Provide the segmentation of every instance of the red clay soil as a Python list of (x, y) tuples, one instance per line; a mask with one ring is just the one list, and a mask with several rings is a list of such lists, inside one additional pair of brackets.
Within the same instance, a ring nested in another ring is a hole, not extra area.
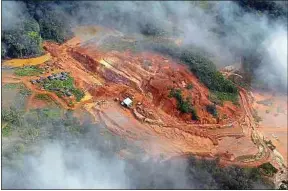
[[(106, 52), (102, 52), (93, 44), (86, 43), (84, 48), (79, 45), (79, 39), (75, 38), (60, 46), (50, 42), (44, 44), (45, 49), (55, 56), (55, 62), (61, 69), (70, 71), (75, 78), (81, 88), (86, 88), (89, 93), (93, 96), (93, 101), (105, 100), (111, 103), (113, 99), (122, 100), (129, 96), (134, 102), (134, 109), (139, 110), (140, 106), (157, 117), (156, 124), (145, 114), (137, 117), (130, 111), (125, 113), (121, 107), (114, 105), (105, 109), (98, 106), (92, 106), (93, 116), (97, 116), (100, 121), (110, 130), (120, 136), (135, 140), (142, 140), (143, 148), (149, 153), (156, 155), (160, 153), (165, 153), (171, 156), (186, 153), (190, 153), (209, 156), (221, 155), (227, 158), (225, 150), (234, 158), (238, 156), (237, 149), (234, 153), (233, 149), (237, 148), (241, 149), (238, 141), (233, 141), (228, 145), (219, 144), (219, 140), (224, 137), (238, 138), (245, 137), (252, 154), (257, 154), (257, 149), (250, 139), (251, 131), (246, 129), (251, 128), (250, 120), (252, 120), (249, 107), (247, 109), (247, 103), (244, 90), (240, 91), (241, 104), (238, 107), (229, 102), (225, 103), (223, 107), (216, 106), (220, 117), (217, 121), (211, 114), (206, 111), (206, 105), (211, 103), (208, 98), (209, 94), (209, 90), (189, 71), (187, 67), (176, 62), (161, 55), (150, 52), (142, 52), (139, 54), (132, 53), (128, 51), (120, 52), (116, 51)], [(200, 119), (199, 121), (193, 121), (190, 114), (184, 115), (177, 110), (177, 104), (175, 99), (168, 96), (171, 88), (178, 88), (182, 90), (183, 96), (192, 98), (192, 103), (196, 109)], [(121, 125), (122, 121), (118, 121), (114, 115), (119, 115), (120, 119), (127, 118), (125, 125)], [(189, 90), (185, 87), (189, 84), (193, 84), (193, 88)], [(227, 120), (222, 118), (223, 114), (227, 116)], [(161, 125), (157, 124), (160, 120)], [(136, 119), (140, 120), (139, 124)], [(222, 149), (218, 149), (220, 145)]]
[[(278, 93), (268, 92), (263, 92), (255, 90), (254, 89), (253, 94), (255, 101), (253, 104), (253, 108), (257, 110), (258, 115), (263, 119), (260, 121), (258, 129), (261, 133), (267, 140), (271, 140), (273, 145), (275, 145), (277, 149), (283, 157), (287, 166), (287, 160), (288, 156), (287, 152), (288, 150), (287, 146), (288, 144), (287, 139), (288, 135), (287, 130), (287, 95)], [(264, 100), (271, 100), (271, 105), (265, 105), (257, 101), (262, 101)]]
[(2, 85), (10, 83), (19, 83), (21, 82), (21, 78), (19, 78), (15, 76), (12, 74), (8, 74), (4, 72), (2, 74)]
[[(256, 165), (256, 163), (247, 163), (233, 160), (238, 156), (246, 153), (241, 152), (245, 146), (241, 146), (244, 140), (248, 153), (254, 155), (258, 153), (257, 145), (253, 144), (251, 138), (251, 132), (256, 127), (251, 112), (251, 100), (244, 89), (240, 89), (240, 107), (228, 102), (221, 107), (217, 106), (219, 117), (218, 121), (206, 111), (206, 105), (211, 103), (208, 98), (209, 90), (190, 72), (186, 66), (158, 54), (151, 52), (132, 53), (128, 51), (116, 51), (104, 52), (99, 50), (96, 45), (86, 42), (84, 47), (80, 38), (74, 38), (61, 45), (50, 42), (44, 42), (44, 49), (51, 54), (54, 67), (70, 72), (74, 78), (76, 86), (83, 89), (91, 94), (92, 98), (77, 105), (73, 109), (79, 109), (83, 106), (97, 121), (103, 124), (112, 132), (118, 135), (131, 140), (140, 141), (146, 152), (154, 156), (164, 153), (166, 157), (181, 155), (190, 153), (202, 156), (208, 156), (212, 157), (219, 156), (228, 164), (233, 163), (240, 165)], [(182, 90), (184, 98), (191, 97), (191, 102), (196, 109), (200, 119), (199, 121), (192, 120), (190, 114), (184, 115), (177, 110), (177, 104), (175, 99), (169, 97), (170, 88), (177, 88)], [(119, 102), (129, 96), (133, 101), (133, 106), (129, 110), (122, 107)], [(63, 107), (68, 109), (67, 103), (52, 93), (46, 92)], [(37, 93), (43, 93), (43, 91), (36, 88), (27, 81), (31, 78), (23, 78), (24, 84)], [(266, 153), (260, 162), (268, 160), (269, 152), (265, 150)], [(193, 84), (193, 88), (189, 90), (185, 87), (189, 84)], [(231, 139), (229, 145), (225, 144), (225, 139)], [(223, 115), (227, 115), (227, 119), (223, 119)], [(242, 141), (232, 141), (237, 139)]]
[[(168, 113), (168, 114), (189, 122), (194, 123), (206, 124), (211, 123), (217, 123), (215, 118), (207, 112), (205, 106), (208, 104), (212, 104), (208, 98), (209, 92), (207, 88), (202, 84), (199, 81), (186, 67), (155, 53), (147, 52), (143, 52), (140, 54), (133, 54), (129, 51), (123, 52), (119, 52), (115, 51), (107, 53), (98, 51), (94, 45), (90, 47), (86, 44), (85, 48), (79, 47), (73, 48), (71, 51), (72, 56), (81, 63), (88, 70), (96, 73), (107, 82), (122, 84), (131, 87), (152, 99), (152, 103), (157, 107), (159, 107)], [(191, 115), (183, 115), (177, 110), (177, 106), (174, 99), (168, 97), (171, 88), (178, 88), (182, 90), (184, 97), (191, 97), (193, 105), (197, 109), (200, 119), (199, 121), (191, 121)], [(220, 116), (226, 115), (228, 119), (232, 120), (240, 116), (241, 116), (241, 109), (229, 103), (225, 103), (223, 108), (218, 108)], [(188, 91), (185, 87), (189, 84), (193, 84), (193, 89)], [(110, 65), (107, 67), (99, 61), (103, 60)], [(225, 122), (221, 117), (218, 122), (220, 124)], [(143, 66), (145, 62), (150, 62), (149, 66)]]
[(16, 76), (10, 75), (6, 75), (5, 78), (2, 79), (2, 83), (4, 84), (9, 83), (22, 83), (29, 89), (33, 92), (32, 96), (30, 96), (27, 106), (28, 108), (26, 109), (30, 108), (30, 105), (33, 108), (34, 103), (32, 103), (32, 99), (33, 99), (35, 93), (40, 94), (46, 94), (50, 96), (52, 100), (53, 100), (57, 103), (62, 107), (66, 109), (71, 109), (64, 100), (60, 98), (55, 94), (54, 93), (39, 89), (37, 86), (31, 84), (30, 80), (36, 78), (34, 77), (19, 77), (19, 81)]
[(34, 96), (36, 95), (33, 91), (32, 96), (31, 94), (27, 102), (26, 107), (26, 111), (28, 111), (30, 109), (44, 108), (48, 106), (48, 103), (46, 101), (38, 99)]

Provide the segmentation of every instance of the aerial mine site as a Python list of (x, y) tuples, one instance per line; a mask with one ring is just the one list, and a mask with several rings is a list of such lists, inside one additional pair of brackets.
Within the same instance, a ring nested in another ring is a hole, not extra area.
[[(37, 2), (7, 1), (2, 4), (3, 25), (1, 34), (2, 70), (2, 189), (140, 189), (288, 189), (287, 165), (287, 70), (287, 45), (287, 26), (287, 2), (256, 3), (216, 2), (125, 2), (112, 4), (108, 2), (53, 2)], [(244, 34), (241, 26), (250, 27), (251, 31)], [(251, 37), (258, 33), (262, 35), (258, 40)], [(140, 14), (143, 10), (147, 10), (151, 15)], [(257, 15), (254, 11), (263, 11), (263, 15)], [(228, 19), (227, 13), (234, 15), (232, 19)], [(165, 13), (169, 15), (167, 21), (163, 18)], [(190, 16), (188, 7), (195, 12)], [(230, 6), (227, 10), (222, 7), (226, 4)], [(148, 5), (156, 8), (148, 11)], [(200, 23), (202, 18), (206, 20), (206, 24)], [(238, 20), (239, 13), (245, 15)], [(270, 13), (271, 9), (279, 11)]]

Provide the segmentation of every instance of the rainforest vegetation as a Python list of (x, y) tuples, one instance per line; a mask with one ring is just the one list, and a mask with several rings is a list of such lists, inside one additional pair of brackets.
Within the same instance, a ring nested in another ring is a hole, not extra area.
[[(73, 36), (72, 29), (78, 24), (90, 24), (91, 20), (80, 14), (75, 19), (73, 18), (80, 6), (85, 8), (97, 19), (101, 17), (96, 10), (92, 11), (89, 3), (84, 3), (60, 1), (31, 1), (19, 1), (25, 9), (20, 17), (20, 21), (12, 27), (3, 27), (1, 42), (1, 57), (5, 59), (10, 58), (34, 57), (43, 54), (43, 50), (41, 44), (43, 40), (51, 40), (61, 44)], [(200, 80), (203, 83), (216, 95), (220, 93), (225, 100), (237, 101), (237, 90), (231, 81), (224, 79), (222, 75), (217, 71), (214, 65), (207, 56), (196, 54), (194, 50), (186, 47), (181, 49), (174, 47), (170, 47), (172, 43), (168, 44), (161, 44), (156, 45), (154, 49), (160, 51), (161, 53), (170, 55), (174, 58), (179, 58), (183, 63), (187, 64)], [(257, 1), (243, 1), (235, 2), (247, 12), (256, 12), (260, 14), (265, 14), (272, 19), (278, 18), (283, 19), (287, 19), (287, 3), (283, 2)], [(261, 54), (259, 54), (259, 48), (256, 44), (261, 44), (261, 36), (258, 35), (259, 42), (249, 48), (246, 52), (242, 52), (243, 63), (244, 67), (244, 76), (247, 83), (251, 82), (255, 71), (261, 63)], [(141, 14), (139, 17), (143, 18), (143, 22), (137, 22), (134, 28), (138, 28), (140, 33), (146, 36), (155, 37), (159, 37), (169, 35), (158, 23), (162, 23), (156, 17), (153, 23), (145, 19), (146, 17)], [(215, 35), (225, 36), (225, 32), (230, 30), (223, 21), (222, 16), (217, 16), (217, 23), (218, 27), (214, 29)], [(124, 15), (110, 14), (111, 20), (120, 21), (123, 26), (134, 19), (130, 15)], [(206, 2), (199, 5), (205, 9), (210, 9)], [(130, 48), (135, 48), (135, 44), (127, 43)], [(110, 24), (106, 22), (98, 21), (102, 24)], [(145, 43), (141, 42), (141, 47), (145, 47)], [(120, 28), (115, 22), (115, 27)], [(175, 32), (179, 29), (171, 30)], [(150, 41), (147, 45), (151, 45)], [(226, 94), (221, 94), (223, 92)]]

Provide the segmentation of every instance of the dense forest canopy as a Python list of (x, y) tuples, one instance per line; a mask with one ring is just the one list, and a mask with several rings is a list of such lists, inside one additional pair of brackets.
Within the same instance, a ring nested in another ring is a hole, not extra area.
[(71, 28), (69, 24), (69, 20), (66, 14), (60, 14), (64, 11), (55, 10), (52, 6), (53, 2), (43, 2), (27, 1), (19, 4), (19, 12), (21, 12), (20, 17), (13, 25), (8, 27), (7, 21), (3, 21), (4, 23), (1, 40), (2, 46), (2, 50), (1, 58), (13, 58), (34, 57), (43, 54), (42, 45), (42, 40), (52, 40), (59, 43), (63, 43), (67, 39), (71, 38), (72, 34)]
[[(20, 21), (18, 21), (12, 29), (7, 29), (5, 26), (6, 20), (3, 21), (4, 25), (2, 32), (2, 36), (3, 51), (2, 58), (15, 58), (29, 56), (38, 56), (41, 52), (40, 39), (51, 40), (61, 43), (72, 37), (72, 28), (73, 24), (80, 24), (91, 23), (91, 19), (86, 18), (90, 16), (95, 18), (95, 24), (104, 24), (109, 25), (109, 21), (101, 19), (98, 17), (107, 16), (113, 26), (120, 27), (115, 23), (119, 22), (123, 25), (130, 23), (134, 23), (135, 26), (125, 28), (129, 30), (134, 27), (139, 28), (141, 33), (145, 35), (163, 35), (168, 33), (159, 23), (167, 21), (160, 21), (156, 17), (152, 23), (144, 13), (138, 12), (134, 13), (132, 8), (131, 13), (117, 15), (118, 10), (114, 7), (110, 5), (105, 6), (109, 9), (102, 16), (96, 13), (98, 9), (90, 10), (94, 8), (101, 8), (103, 2), (95, 3), (95, 6), (90, 6), (89, 2), (59, 1), (49, 1), (45, 2), (41, 1), (19, 1), (20, 5), (19, 9), (20, 9), (17, 17), (21, 17)], [(236, 2), (247, 11), (253, 12), (254, 11), (260, 12), (264, 14), (267, 13), (272, 18), (278, 18), (287, 19), (287, 3), (284, 2), (280, 3), (269, 1), (241, 1)], [(220, 26), (214, 29), (217, 33), (222, 34), (230, 26), (225, 26), (225, 22), (221, 21), (221, 15), (217, 15)], [(77, 12), (81, 8), (87, 9), (87, 13), (78, 15)], [(134, 22), (134, 14), (138, 14), (141, 21)], [(28, 29), (23, 25), (31, 25), (32, 28)], [(173, 15), (168, 6), (166, 11)], [(24, 32), (24, 36), (18, 35)], [(115, 13), (111, 14), (114, 8)], [(13, 36), (14, 40), (8, 36)], [(178, 30), (180, 29), (173, 28), (173, 30)], [(34, 32), (29, 35), (27, 34), (30, 32)], [(77, 17), (73, 18), (76, 14)]]
[[(286, 69), (277, 62), (266, 58), (267, 56), (273, 58), (269, 51), (269, 45), (263, 45), (269, 36), (268, 32), (272, 30), (279, 23), (284, 24), (284, 29), (287, 28), (287, 2), (283, 1), (252, 1), (222, 2), (151, 2), (152, 6), (144, 2), (129, 2), (115, 3), (109, 2), (69, 1), (4, 1), (2, 9), (5, 9), (3, 16), (3, 22), (1, 43), (2, 47), (1, 52), (1, 57), (5, 59), (10, 58), (32, 57), (37, 56), (42, 54), (41, 42), (44, 40), (50, 40), (61, 43), (73, 36), (72, 28), (76, 26), (90, 24), (102, 25), (115, 28), (126, 33), (130, 33), (137, 32), (147, 36), (160, 37), (158, 36), (177, 37), (184, 38), (184, 44), (193, 44), (193, 46), (200, 46), (204, 49), (213, 54), (214, 58), (221, 59), (216, 62), (217, 65), (230, 64), (241, 58), (248, 81), (255, 81), (254, 78), (260, 82), (264, 75), (268, 78), (264, 82), (270, 86), (276, 86), (285, 87), (286, 83), (285, 77), (276, 74)], [(268, 66), (270, 62), (275, 62), (272, 67)], [(268, 76), (264, 74), (267, 71), (271, 72)], [(206, 22), (201, 22), (202, 18)]]
[(34, 56), (38, 56), (42, 54), (42, 38), (40, 34), (40, 28), (38, 23), (35, 19), (31, 18), (23, 20), (16, 28), (15, 28), (4, 31), (2, 31), (2, 51), (2, 58), (8, 57), (13, 58), (20, 58)]
[(285, 19), (286, 16), (287, 18), (287, 5), (288, 7), (287, 1), (268, 1), (250, 0), (241, 0), (243, 1), (238, 1), (237, 3), (246, 10), (249, 11), (255, 11), (255, 10), (269, 15), (270, 17), (275, 18), (281, 18)]

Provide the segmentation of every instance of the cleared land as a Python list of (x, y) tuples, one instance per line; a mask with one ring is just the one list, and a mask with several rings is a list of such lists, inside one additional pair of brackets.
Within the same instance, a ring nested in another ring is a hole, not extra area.
[[(70, 98), (57, 96), (55, 92), (47, 91), (29, 81), (40, 77), (33, 76), (17, 76), (10, 74), (3, 78), (4, 83), (13, 83), (18, 80), (24, 83), (27, 88), (34, 92), (30, 102), (34, 101), (37, 94), (46, 94), (63, 108), (76, 110), (85, 109), (94, 117), (95, 123), (103, 123), (112, 132), (131, 141), (137, 141), (144, 150), (153, 156), (163, 155), (167, 158), (190, 153), (206, 157), (220, 157), (223, 164), (236, 164), (242, 166), (257, 166), (270, 160), (273, 153), (259, 136), (256, 122), (253, 116), (252, 98), (245, 90), (239, 87), (239, 106), (227, 101), (216, 106), (217, 116), (208, 112), (205, 106), (213, 104), (209, 97), (211, 93), (186, 66), (172, 59), (151, 51), (133, 52), (126, 50), (104, 50), (98, 47), (101, 43), (101, 36), (96, 29), (91, 31), (84, 28), (88, 32), (89, 40), (82, 36), (76, 37), (61, 45), (50, 42), (44, 42), (44, 48), (52, 57), (49, 64), (49, 70), (39, 76), (46, 77), (52, 73), (62, 71), (69, 72), (74, 81), (74, 86), (85, 91), (85, 96), (78, 102)], [(191, 113), (180, 113), (176, 97), (168, 97), (172, 87), (181, 89), (183, 100), (189, 99), (200, 120), (191, 119)], [(122, 107), (120, 103), (125, 97), (130, 97), (134, 102), (130, 109)], [(118, 33), (114, 31), (107, 31), (106, 36), (110, 32), (117, 37)], [(34, 102), (42, 107), (42, 100)], [(39, 67), (45, 66), (43, 62)], [(32, 109), (36, 104), (31, 104)]]

